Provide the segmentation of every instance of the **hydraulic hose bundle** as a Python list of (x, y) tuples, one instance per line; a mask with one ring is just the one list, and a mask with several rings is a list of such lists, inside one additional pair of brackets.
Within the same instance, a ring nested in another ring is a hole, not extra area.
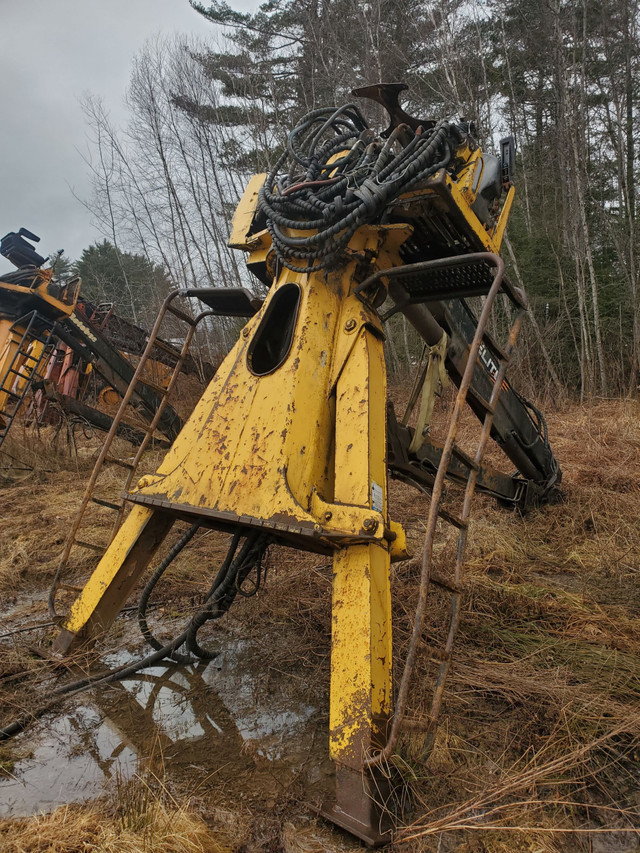
[[(418, 128), (415, 132), (406, 125), (398, 125), (386, 140), (374, 134), (355, 104), (348, 104), (336, 109), (330, 107), (315, 110), (306, 115), (291, 132), (284, 152), (268, 176), (260, 192), (259, 202), (278, 258), (283, 265), (296, 271), (309, 272), (338, 267), (344, 250), (355, 231), (362, 225), (379, 221), (387, 205), (398, 196), (415, 188), (440, 169), (448, 167), (462, 138), (460, 128), (448, 122), (440, 121), (431, 129)], [(288, 171), (282, 174), (288, 162)]]
[[(173, 646), (167, 656), (179, 663), (192, 663), (194, 658), (176, 651), (181, 645), (185, 645), (188, 651), (197, 658), (210, 660), (218, 654), (202, 647), (197, 640), (197, 633), (207, 621), (218, 619), (227, 612), (238, 594), (246, 597), (255, 594), (260, 586), (263, 572), (262, 562), (269, 543), (267, 535), (254, 531), (247, 531), (245, 541), (238, 552), (238, 547), (242, 531), (236, 530), (225, 558), (204, 598), (203, 604), (192, 617), (182, 634), (182, 641), (179, 646)], [(170, 551), (154, 572), (144, 589), (138, 605), (138, 622), (145, 640), (157, 651), (169, 648), (158, 641), (149, 629), (146, 616), (149, 599), (156, 585), (173, 561), (195, 534), (200, 526), (196, 523), (190, 527)], [(253, 569), (256, 573), (255, 583), (249, 591), (243, 590), (243, 584)]]

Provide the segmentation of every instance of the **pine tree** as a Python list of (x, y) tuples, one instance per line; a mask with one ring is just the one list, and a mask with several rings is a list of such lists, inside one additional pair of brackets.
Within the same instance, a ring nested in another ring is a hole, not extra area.
[[(267, 169), (278, 156), (288, 131), (303, 114), (319, 106), (338, 105), (352, 99), (351, 89), (371, 83), (403, 81), (410, 74), (409, 67), (423, 14), (418, 0), (381, 0), (365, 4), (352, 0), (289, 0), (263, 3), (255, 13), (240, 13), (224, 2), (212, 2), (207, 6), (192, 0), (193, 7), (206, 18), (225, 29), (229, 51), (200, 54), (196, 58), (210, 78), (218, 82), (224, 104), (211, 108), (178, 95), (175, 103), (204, 120), (227, 123), (241, 129), (236, 152), (238, 164), (252, 170)], [(377, 108), (372, 107), (373, 116), (384, 122)]]
[(155, 316), (158, 306), (170, 290), (171, 285), (163, 268), (150, 262), (142, 255), (119, 251), (107, 239), (92, 245), (83, 251), (80, 259), (74, 264), (73, 271), (82, 278), (82, 295), (92, 301), (99, 303), (113, 303), (118, 313), (137, 322), (148, 322)]

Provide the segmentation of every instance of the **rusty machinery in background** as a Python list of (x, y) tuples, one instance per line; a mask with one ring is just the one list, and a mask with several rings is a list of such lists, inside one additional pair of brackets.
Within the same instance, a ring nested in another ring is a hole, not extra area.
[[(177, 520), (189, 527), (149, 579), (140, 603), (141, 626), (157, 650), (140, 665), (166, 658), (181, 661), (215, 656), (200, 639), (202, 626), (226, 613), (252, 572), (258, 587), (265, 550), (271, 542), (329, 555), (333, 558), (332, 629), (329, 752), (336, 765), (335, 798), (321, 813), (372, 846), (390, 839), (387, 763), (407, 721), (433, 739), (460, 614), (464, 561), (472, 498), (476, 488), (496, 496), (501, 503), (522, 508), (556, 498), (561, 474), (548, 442), (543, 415), (514, 390), (505, 375), (525, 309), (525, 295), (508, 282), (498, 253), (514, 195), (512, 143), (505, 139), (499, 159), (480, 150), (469, 124), (413, 119), (397, 105), (402, 84), (379, 84), (353, 93), (385, 105), (392, 121), (383, 134), (373, 132), (356, 104), (311, 111), (290, 133), (287, 145), (271, 174), (252, 177), (235, 214), (230, 245), (246, 252), (248, 267), (270, 291), (247, 325), (157, 470), (129, 483), (108, 547), (65, 620), (55, 647), (64, 654), (92, 643), (107, 630)], [(149, 633), (143, 611), (156, 582), (201, 526), (229, 534), (229, 550), (204, 599), (180, 635), (164, 647)], [(387, 495), (388, 474), (409, 483), (430, 497), (417, 610), (406, 661), (396, 690), (392, 683), (390, 562), (408, 557), (402, 524), (390, 518)], [(387, 401), (384, 352), (385, 321), (402, 312), (423, 340), (425, 350), (407, 412), (399, 421)], [(416, 658), (420, 652), (434, 661), (431, 711), (426, 718), (408, 720), (406, 701)], [(449, 618), (440, 643), (421, 648), (428, 589), (434, 583), (449, 597)], [(432, 440), (429, 428), (436, 391), (450, 379), (458, 388), (444, 443)], [(458, 544), (448, 570), (436, 574), (431, 567), (434, 541), (448, 527)], [(455, 440), (467, 406), (478, 419), (474, 452), (464, 452)], [(517, 472), (508, 475), (484, 463), (484, 450), (492, 438)], [(67, 556), (78, 530), (75, 525), (66, 548)], [(91, 483), (82, 505), (91, 499)]]
[(53, 283), (53, 271), (42, 269), (46, 259), (38, 254), (26, 238), (37, 241), (37, 236), (21, 228), (18, 233), (6, 234), (0, 244), (0, 252), (18, 268), (15, 272), (4, 273), (0, 278), (0, 446), (6, 437), (34, 381), (41, 379), (53, 352), (55, 341), (53, 330), (57, 321), (70, 316), (75, 309), (80, 289), (80, 279), (74, 278), (63, 284)]
[[(97, 306), (80, 296), (81, 281), (77, 276), (63, 283), (55, 281), (53, 269), (43, 267), (45, 260), (28, 241), (37, 242), (39, 238), (24, 228), (1, 239), (0, 252), (18, 268), (15, 272), (0, 273), (0, 447), (29, 395), (28, 415), (38, 422), (47, 422), (49, 408), (75, 418), (81, 423), (108, 432), (113, 420), (111, 413), (131, 384), (137, 361), (144, 351), (149, 334), (116, 313), (113, 306)], [(139, 378), (131, 394), (130, 418), (121, 420), (119, 434), (139, 445), (145, 434), (144, 426), (152, 420), (166, 394), (166, 388), (180, 356), (180, 346), (158, 337), (145, 371)], [(157, 425), (156, 440), (167, 446), (179, 433), (183, 423), (175, 410), (166, 405)], [(206, 383), (213, 377), (215, 367), (187, 353), (181, 364), (182, 373), (198, 375)]]

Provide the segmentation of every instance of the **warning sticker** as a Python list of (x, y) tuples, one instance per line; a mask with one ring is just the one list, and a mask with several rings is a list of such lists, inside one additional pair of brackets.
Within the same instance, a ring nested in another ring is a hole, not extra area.
[(383, 491), (382, 486), (372, 480), (371, 485), (371, 497), (372, 509), (381, 513), (383, 509)]

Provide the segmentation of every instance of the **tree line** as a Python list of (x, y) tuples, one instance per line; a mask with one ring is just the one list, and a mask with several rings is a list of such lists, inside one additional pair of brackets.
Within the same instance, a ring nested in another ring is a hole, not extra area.
[[(603, 395), (636, 393), (640, 379), (640, 301), (635, 211), (637, 188), (638, 0), (370, 0), (279, 0), (246, 14), (223, 2), (191, 2), (195, 12), (211, 21), (211, 39), (205, 43), (183, 38), (150, 41), (134, 62), (128, 94), (129, 122), (125, 128), (114, 128), (103, 104), (94, 97), (84, 103), (91, 138), (92, 212), (111, 243), (124, 251), (140, 253), (178, 285), (248, 285), (242, 256), (226, 247), (231, 216), (250, 174), (270, 168), (281, 151), (288, 131), (303, 113), (318, 106), (348, 102), (352, 88), (379, 80), (408, 82), (406, 110), (430, 118), (454, 117), (474, 121), (481, 145), (492, 151), (500, 135), (514, 134), (517, 144), (517, 196), (504, 251), (512, 277), (530, 296), (530, 313), (518, 368), (526, 385), (555, 394)], [(417, 342), (401, 322), (393, 327), (392, 365), (398, 369), (415, 358)], [(372, 123), (384, 127), (384, 116), (363, 105)]]

